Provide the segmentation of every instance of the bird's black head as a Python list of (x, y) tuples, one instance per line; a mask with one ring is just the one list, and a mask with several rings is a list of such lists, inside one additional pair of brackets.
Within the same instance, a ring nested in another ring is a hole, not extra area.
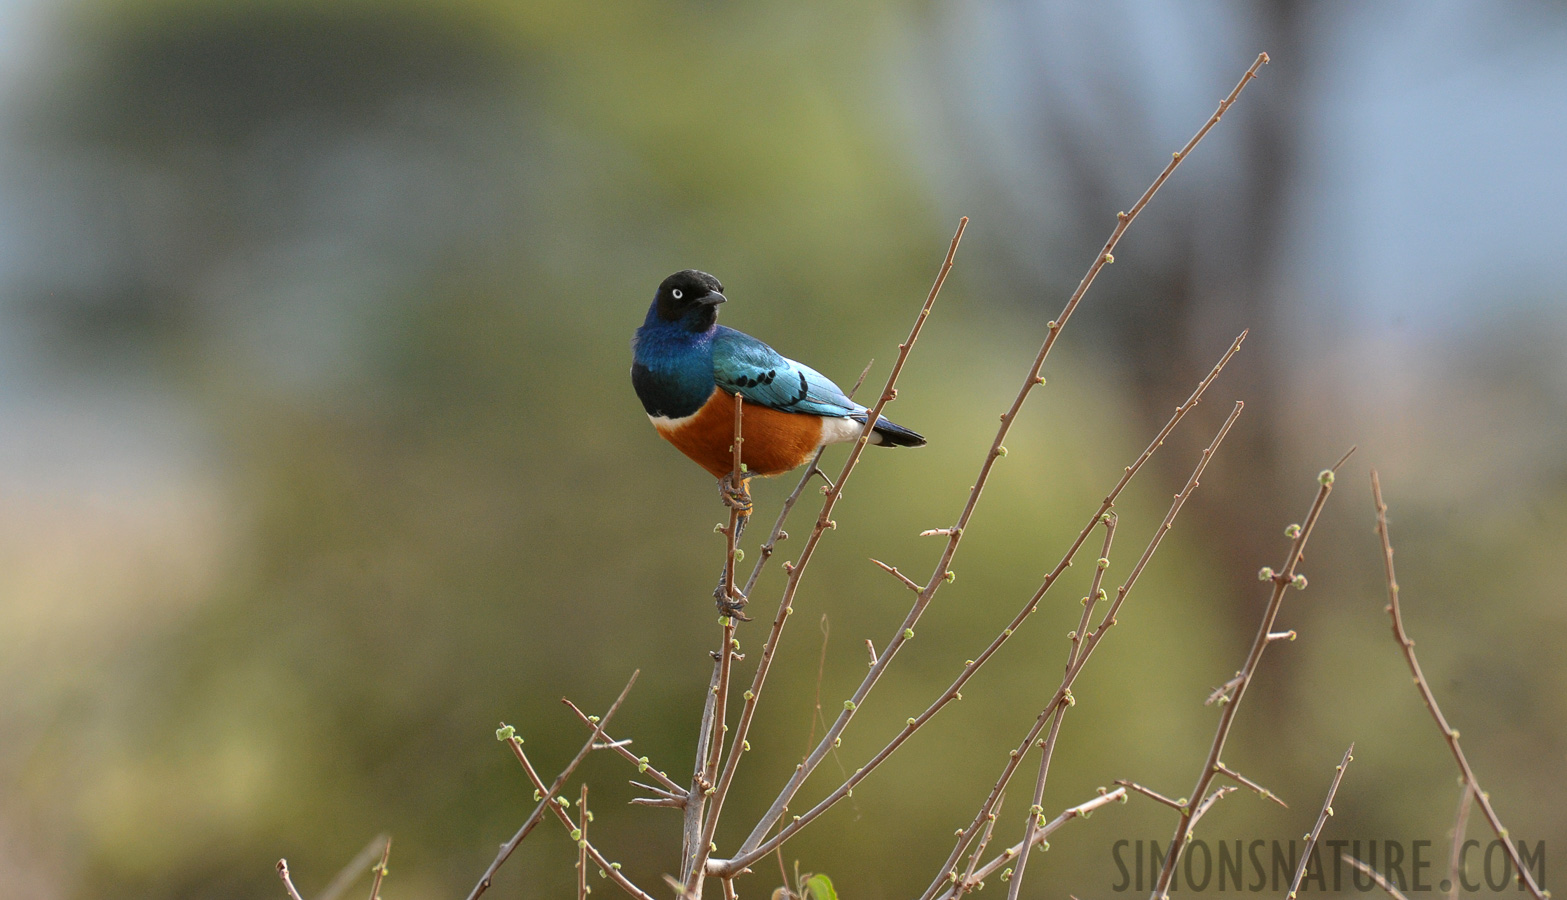
[(726, 302), (721, 283), (712, 275), (693, 269), (686, 269), (667, 277), (660, 285), (653, 305), (659, 319), (672, 322), (681, 322), (694, 331), (705, 331), (716, 322), (718, 304)]

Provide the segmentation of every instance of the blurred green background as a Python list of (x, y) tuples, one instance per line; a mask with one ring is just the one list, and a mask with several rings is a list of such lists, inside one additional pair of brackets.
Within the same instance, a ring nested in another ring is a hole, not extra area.
[[(802, 592), (718, 844), (732, 849), (807, 748), (824, 635), (823, 707), (832, 713), (903, 616), (908, 594), (865, 562), (870, 555), (924, 576), (940, 548), (915, 533), (951, 522), (1039, 339), (1114, 222), (1261, 49), (1275, 61), (1137, 223), (1069, 329), (1014, 434), (944, 589), (906, 652), (803, 796), (814, 800), (898, 731), (1013, 614), (1125, 466), (1240, 329), (1253, 329), (1242, 355), (1125, 498), (1113, 574), (1123, 576), (1234, 398), (1248, 409), (1077, 689), (1045, 805), (1056, 811), (1123, 777), (1182, 797), (1195, 779), (1216, 715), (1200, 701), (1238, 666), (1266, 596), (1255, 570), (1278, 563), (1322, 468), (1357, 443), (1281, 621), (1302, 639), (1272, 648), (1224, 759), (1287, 798), (1289, 811), (1240, 793), (1209, 814), (1203, 837), (1289, 839), (1307, 830), (1343, 746), (1358, 743), (1329, 837), (1444, 841), (1458, 796), (1454, 770), (1388, 635), (1365, 471), (1383, 472), (1412, 632), (1439, 696), (1512, 833), (1547, 843), (1548, 875), (1567, 846), (1567, 602), (1557, 570), (1567, 532), (1567, 227), (1557, 213), (1567, 201), (1567, 11), (1555, 3), (923, 2), (591, 3), (6, 0), (0, 8), (0, 895), (22, 898), (280, 897), (272, 862), (285, 855), (309, 897), (378, 831), (396, 836), (387, 898), (461, 897), (531, 805), (525, 779), (491, 732), (516, 723), (541, 769), (555, 771), (585, 736), (557, 699), (602, 709), (635, 667), (643, 674), (612, 731), (677, 776), (688, 762), (717, 626), (709, 595), (722, 550), (712, 481), (652, 433), (630, 388), (628, 340), (660, 278), (685, 266), (715, 272), (729, 289), (724, 319), (848, 384), (870, 359), (882, 380), (961, 214), (974, 217), (955, 271), (890, 414), (931, 438), (924, 451), (868, 453)], [(786, 852), (854, 898), (904, 898), (924, 887), (1056, 680), (1088, 571), (1078, 572), (943, 716)], [(1114, 839), (1169, 839), (1169, 811), (1136, 800), (1065, 830), (1029, 868), (1029, 896), (1111, 894)], [(596, 842), (660, 897), (679, 844), (675, 813), (626, 807), (628, 767), (595, 757), (581, 771), (593, 786)], [(574, 853), (547, 823), (504, 868), (492, 897), (569, 896)], [(783, 479), (756, 491), (766, 520), (789, 489)], [(1026, 777), (1010, 799), (1007, 836), (1021, 828)], [(782, 581), (772, 572), (756, 598), (770, 612)], [(754, 898), (778, 882), (763, 873), (740, 887)]]

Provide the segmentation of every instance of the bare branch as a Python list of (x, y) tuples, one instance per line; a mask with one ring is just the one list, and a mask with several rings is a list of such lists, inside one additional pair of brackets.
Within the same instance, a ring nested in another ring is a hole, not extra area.
[[(500, 851), (468, 896), (468, 900), (476, 900), (488, 890), (495, 874), (541, 819), (553, 796), (603, 737), (603, 730), (624, 701), (641, 671), (636, 669), (614, 702), (595, 726), (587, 741), (548, 789), (541, 788), (541, 797), (538, 804), (515, 835), (501, 847)], [(520, 740), (515, 747), (520, 753)]]
[(1216, 770), (1242, 785), (1255, 792), (1261, 797), (1272, 801), (1287, 809), (1289, 805), (1270, 790), (1227, 767), (1222, 762), (1216, 763)]
[(1017, 900), (1038, 826), (1043, 824), (1042, 806), (1044, 793), (1054, 750), (1067, 709), (1073, 704), (1070, 692), (1072, 673), (1080, 655), (1095, 605), (1104, 595), (1101, 586), (1107, 570), (1118, 518), (1111, 512), (1102, 517), (1105, 533), (1099, 564), (1095, 567), (1088, 594), (1082, 600), (1083, 610), (1078, 627), (1069, 634), (1070, 647), (1061, 689), (1064, 693), (1062, 702), (1056, 706), (1046, 738), (1042, 743), (1039, 768), (1029, 814), (1025, 823), (1024, 839), (1008, 889), (1008, 900)]
[[(1219, 773), (1221, 754), (1248, 686), (1258, 667), (1282, 604), (1285, 591), (1292, 585), (1302, 590), (1306, 584), (1304, 576), (1297, 577), (1296, 570), (1334, 483), (1336, 469), (1351, 455), (1347, 452), (1332, 469), (1322, 471), (1317, 478), (1319, 487), (1306, 517), (1299, 526), (1290, 526), (1285, 532), (1293, 539), (1282, 571), (1277, 573), (1270, 568), (1263, 568), (1258, 576), (1272, 585), (1270, 599), (1245, 662), (1226, 696), (1210, 750), (1191, 796), (1200, 797), (1206, 794), (1213, 780)], [(1190, 813), (1183, 812), (1164, 860), (1152, 897), (1156, 900), (1166, 900), (1177, 862), (1187, 844), (1192, 822)]]
[(892, 575), (896, 578), (906, 587), (917, 594), (922, 591), (923, 587), (903, 574), (896, 568), (873, 558), (870, 561), (884, 571)]
[[(709, 819), (714, 828), (747, 745), (746, 739), (788, 616), (792, 613), (792, 603), (807, 568), (824, 533), (835, 526), (831, 514), (867, 443), (880, 414), (896, 394), (895, 386), (952, 267), (958, 247), (969, 220), (962, 217), (935, 280), (906, 340), (899, 346), (899, 352), (882, 391), (867, 413), (866, 423), (850, 450), (837, 480), (828, 490), (814, 526), (795, 565), (786, 567), (788, 579), (749, 689), (731, 743), (731, 750), (712, 797), (712, 809)], [(708, 857), (706, 847), (697, 849), (704, 862)], [(769, 822), (761, 831), (764, 836), (771, 826)]]
[[(594, 749), (612, 749), (625, 759), (638, 767), (639, 772), (652, 775), (666, 790), (677, 792), (683, 797), (687, 789), (670, 778), (666, 773), (652, 766), (645, 757), (637, 757), (624, 747), (630, 741), (615, 741), (606, 734), (602, 743), (595, 745)], [(563, 699), (563, 703), (578, 717), (580, 721), (591, 729), (597, 726), (593, 719), (568, 699)]]
[(290, 874), (287, 864), (286, 859), (280, 859), (276, 865), (276, 869), (280, 877), (291, 900), (302, 900), (299, 893), (292, 883)]
[(388, 863), (391, 844), (391, 839), (389, 835), (383, 848), (379, 863), (373, 869), (373, 880), (369, 900), (380, 900), (379, 892), (382, 882), (388, 871), (387, 863)]
[(1009, 409), (1001, 415), (1001, 423), (957, 521), (948, 530), (948, 541), (931, 577), (898, 632), (857, 692), (845, 705), (845, 710), (804, 766), (795, 770), (775, 801), (742, 844), (740, 858), (760, 844), (797, 791), (823, 757), (828, 741), (837, 739), (857, 708), (901, 646), (904, 634), (910, 633), (943, 580), (951, 576), (951, 563), (997, 460), (1006, 455), (1004, 441), (1033, 388), (1045, 383), (1040, 372), (1059, 335), (1102, 268), (1114, 261), (1113, 251), (1124, 233), (1182, 160), (1220, 119), (1268, 57), (1262, 53), (1214, 114), (1173, 158), (1129, 211), (1118, 213), (1114, 230), (1057, 318), (1049, 323), (1047, 335)]
[(1354, 745), (1352, 741), (1337, 767), (1322, 807), (1312, 831), (1308, 834), (1298, 866), (1287, 895), (1288, 900), (1295, 900), (1308, 866), (1312, 851), (1316, 844), (1327, 819), (1334, 814), (1332, 804), (1337, 791), (1349, 763), (1353, 758)]
[(586, 900), (588, 892), (587, 881), (587, 865), (588, 827), (591, 820), (588, 810), (588, 785), (584, 783), (581, 787), (578, 814), (578, 830), (576, 836), (578, 848), (577, 875), (577, 900)]
[[(602, 873), (629, 894), (639, 900), (654, 900), (650, 896), (621, 873), (619, 864), (608, 861), (603, 855), (586, 837), (585, 826), (579, 828), (559, 805), (567, 802), (563, 798), (556, 802), (547, 802), (549, 808), (577, 845), (599, 868)], [(512, 736), (508, 743), (538, 794), (545, 797), (546, 802), (550, 799), (542, 780), (523, 750), (520, 739)], [(586, 787), (584, 786), (584, 803)]]
[(1158, 802), (1178, 811), (1185, 811), (1187, 804), (1185, 798), (1179, 801), (1171, 799), (1153, 790), (1128, 780), (1116, 780), (1114, 784), (1131, 789)]
[(1216, 802), (1225, 796), (1238, 790), (1236, 786), (1225, 785), (1214, 790), (1198, 805), (1192, 815), (1192, 826), (1195, 827), (1196, 823), (1209, 811)]
[(1393, 563), (1393, 551), (1388, 530), (1387, 507), (1383, 502), (1377, 473), (1374, 469), (1371, 473), (1371, 485), (1377, 513), (1377, 531), (1381, 542), (1389, 602), (1386, 608), (1392, 621), (1393, 634), (1402, 651), (1422, 699), (1444, 738), (1459, 768), (1463, 781), (1473, 794), (1485, 818), (1508, 853), (1520, 882), (1538, 900), (1545, 900), (1545, 893), (1535, 880), (1494, 809), (1487, 793), (1481, 789), (1459, 741), (1459, 731), (1448, 724), (1420, 667), (1414, 649), (1414, 643), (1404, 628), (1399, 601), (1399, 589)]
[(1341, 858), (1357, 869), (1371, 877), (1377, 885), (1383, 889), (1394, 900), (1408, 900), (1407, 896), (1372, 867), (1345, 852), (1341, 852)]
[(367, 869), (382, 851), (383, 846), (391, 840), (388, 834), (379, 834), (366, 844), (362, 850), (340, 870), (316, 898), (316, 900), (337, 900)]
[[(1061, 704), (1069, 699), (1071, 686), (1107, 632), (1117, 621), (1116, 616), (1184, 504), (1196, 488), (1203, 472), (1243, 409), (1238, 401), (1203, 454), (1183, 489), (1176, 495), (1169, 510), (1094, 631), (1086, 636), (1081, 649), (1052, 701), (1046, 705), (1025, 737), (1011, 753), (991, 791), (968, 827), (961, 832), (939, 875), (922, 896), (922, 900), (931, 900), (960, 857), (965, 846), (969, 843), (1018, 768), (1024, 755)], [(1102, 505), (1100, 516), (1080, 535), (1072, 553), (1082, 542), (1093, 525), (1107, 515)], [(1068, 555), (1047, 580), (1053, 582), (1071, 561)], [(1127, 477), (1135, 472), (1135, 467), (1129, 467), (1119, 487), (1124, 487)], [(1163, 442), (1161, 436), (1151, 447)], [(1025, 613), (1033, 609), (1025, 606)]]
[[(1126, 789), (1119, 787), (1077, 806), (1069, 808), (1048, 823), (1038, 829), (1033, 839), (1034, 844), (1043, 844), (1049, 836), (1072, 819), (1086, 817), (1099, 808), (1117, 801), (1125, 802)], [(982, 880), (1004, 866), (1022, 851), (1024, 845), (1020, 843), (1009, 848), (974, 871), (973, 875), (959, 884), (954, 884), (944, 893), (939, 895), (939, 900), (954, 900), (960, 893), (970, 890)]]

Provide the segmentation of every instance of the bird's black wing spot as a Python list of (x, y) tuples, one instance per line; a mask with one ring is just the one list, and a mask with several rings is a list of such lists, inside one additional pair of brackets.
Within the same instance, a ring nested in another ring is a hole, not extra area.
[(781, 405), (786, 407), (796, 405), (804, 401), (808, 395), (808, 386), (806, 377), (803, 371), (798, 373), (800, 386), (798, 395), (786, 401)]

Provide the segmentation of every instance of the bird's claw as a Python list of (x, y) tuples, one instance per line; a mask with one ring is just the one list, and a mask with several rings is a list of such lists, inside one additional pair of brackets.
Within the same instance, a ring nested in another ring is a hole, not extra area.
[(748, 598), (738, 592), (730, 592), (726, 580), (721, 574), (719, 585), (713, 592), (716, 605), (721, 614), (735, 619), (740, 622), (748, 622), (753, 620), (743, 615), (742, 611), (748, 603)]
[(721, 501), (728, 507), (736, 510), (744, 517), (749, 517), (753, 508), (753, 503), (749, 492), (747, 483), (755, 474), (743, 471), (737, 481), (732, 474), (726, 475), (719, 480), (719, 486)]

